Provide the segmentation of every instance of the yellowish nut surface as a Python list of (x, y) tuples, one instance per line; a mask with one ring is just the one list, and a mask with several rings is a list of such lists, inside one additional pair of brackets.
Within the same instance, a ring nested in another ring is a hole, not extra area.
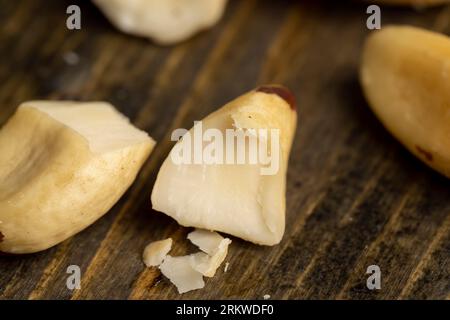
[(365, 94), (372, 109), (389, 131), (420, 159), (431, 167), (450, 178), (450, 38), (444, 35), (413, 27), (401, 26), (390, 26), (370, 35), (365, 44), (360, 72), (360, 78)]
[(166, 239), (152, 242), (147, 245), (144, 250), (143, 254), (143, 258), (144, 264), (148, 267), (152, 267), (159, 266), (164, 260), (170, 251), (172, 247), (173, 242), (171, 238)]
[(128, 120), (107, 103), (100, 102), (84, 103), (36, 101), (22, 104), (14, 115), (2, 129), (0, 135), (0, 251), (10, 253), (31, 253), (46, 249), (66, 239), (90, 225), (108, 211), (129, 187), (154, 146), (154, 141), (145, 133), (133, 127)]

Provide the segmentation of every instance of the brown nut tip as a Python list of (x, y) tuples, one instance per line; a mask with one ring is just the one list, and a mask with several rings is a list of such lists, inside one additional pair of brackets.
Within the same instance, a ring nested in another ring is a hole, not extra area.
[(257, 88), (255, 92), (261, 92), (269, 94), (275, 94), (277, 95), (287, 102), (291, 108), (291, 109), (295, 111), (297, 107), (296, 103), (296, 99), (293, 93), (287, 88), (283, 86), (279, 85), (264, 85)]

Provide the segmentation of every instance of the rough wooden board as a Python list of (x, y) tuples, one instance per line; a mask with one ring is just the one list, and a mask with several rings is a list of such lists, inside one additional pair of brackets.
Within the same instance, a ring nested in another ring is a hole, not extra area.
[[(0, 124), (4, 123), (22, 101), (33, 99), (109, 100), (139, 127), (149, 132), (159, 143), (134, 185), (111, 211), (91, 227), (52, 249), (34, 255), (0, 257), (0, 299), (99, 299), (260, 298), (269, 293), (273, 299), (325, 299), (450, 298), (450, 182), (427, 168), (401, 147), (383, 128), (367, 107), (357, 81), (357, 70), (361, 45), (366, 35), (364, 6), (339, 2), (238, 0), (231, 1), (224, 19), (213, 29), (175, 47), (156, 47), (148, 41), (118, 33), (93, 5), (86, 1), (80, 1), (84, 22), (80, 32), (65, 29), (65, 7), (77, 1), (50, 1), (40, 0), (16, 1), (0, 0), (0, 84)], [(299, 126), (291, 157), (288, 180), (286, 233), (281, 244), (274, 247), (259, 247), (234, 238), (227, 259), (230, 263), (229, 271), (206, 281), (206, 289), (178, 295), (175, 288), (154, 269), (145, 269), (141, 259), (142, 250), (148, 242), (171, 236), (175, 241), (174, 254), (182, 254), (193, 249), (184, 241), (189, 229), (179, 227), (173, 220), (150, 209), (150, 193), (159, 167), (170, 149), (169, 135), (173, 128), (186, 127), (234, 97), (260, 84), (269, 82), (283, 83), (294, 91), (299, 101)], [(403, 23), (416, 25), (450, 34), (450, 7), (443, 7), (419, 12), (408, 9), (383, 9), (383, 23)], [(383, 272), (381, 291), (370, 291), (365, 287), (367, 265), (378, 264)], [(72, 264), (80, 265), (82, 272), (82, 290), (71, 292), (66, 287), (66, 268)], [(62, 57), (72, 50), (81, 58), (76, 66), (68, 65)]]

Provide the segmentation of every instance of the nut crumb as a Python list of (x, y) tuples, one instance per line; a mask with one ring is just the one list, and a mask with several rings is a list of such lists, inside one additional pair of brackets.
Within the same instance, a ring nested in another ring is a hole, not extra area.
[(225, 263), (224, 272), (226, 273), (228, 271), (229, 267), (229, 262), (227, 262)]
[(263, 297), (264, 300), (267, 300), (271, 298), (271, 296), (267, 294), (266, 293)]
[(73, 66), (78, 64), (80, 60), (80, 59), (77, 53), (73, 52), (74, 51), (71, 51), (64, 53), (63, 58), (65, 62), (69, 65)]
[(168, 237), (168, 239), (157, 241), (152, 242), (145, 247), (143, 254), (143, 261), (147, 267), (155, 266), (159, 266), (164, 260), (170, 251), (172, 246), (172, 239)]

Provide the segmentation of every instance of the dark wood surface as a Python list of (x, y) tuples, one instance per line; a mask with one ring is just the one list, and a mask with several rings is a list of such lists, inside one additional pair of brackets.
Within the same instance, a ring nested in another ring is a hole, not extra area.
[[(82, 31), (70, 31), (65, 28), (66, 6), (78, 1), (37, 0), (21, 1), (0, 0), (0, 125), (6, 122), (20, 103), (32, 99), (108, 100), (159, 142), (132, 187), (109, 213), (84, 231), (53, 248), (34, 255), (0, 257), (0, 299), (114, 299), (245, 298), (260, 299), (267, 293), (274, 299), (345, 299), (450, 298), (450, 181), (434, 172), (417, 160), (387, 133), (368, 108), (358, 83), (357, 72), (362, 43), (369, 31), (365, 28), (366, 6), (342, 1), (281, 1), (231, 0), (224, 17), (216, 27), (176, 46), (159, 48), (148, 41), (117, 32), (89, 1), (79, 1), (82, 11)], [(227, 259), (230, 263), (228, 272), (219, 271), (214, 278), (206, 280), (206, 288), (179, 296), (174, 287), (155, 269), (145, 269), (141, 259), (142, 250), (148, 242), (171, 236), (175, 239), (174, 255), (182, 254), (192, 249), (184, 238), (190, 229), (181, 227), (166, 215), (151, 211), (150, 194), (159, 167), (171, 148), (170, 133), (174, 128), (187, 127), (236, 96), (262, 83), (283, 83), (293, 90), (299, 102), (299, 125), (291, 154), (287, 191), (287, 227), (282, 243), (273, 247), (262, 247), (234, 238)], [(450, 6), (421, 11), (382, 8), (383, 24), (398, 23), (415, 25), (450, 34)], [(66, 287), (66, 268), (72, 264), (80, 265), (82, 272), (82, 290), (69, 291)], [(366, 268), (374, 263), (382, 270), (382, 290), (369, 291), (366, 287)], [(64, 58), (68, 52), (75, 52), (79, 58), (77, 65), (69, 65)]]

